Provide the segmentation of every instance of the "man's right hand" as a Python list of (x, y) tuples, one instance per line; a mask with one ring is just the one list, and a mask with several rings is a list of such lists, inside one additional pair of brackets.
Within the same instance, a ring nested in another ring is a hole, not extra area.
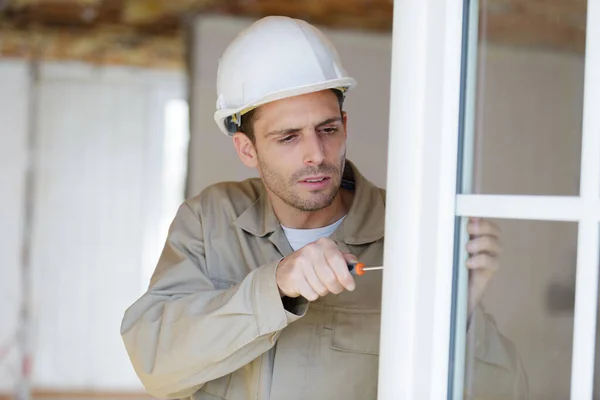
[(302, 296), (308, 300), (313, 301), (330, 293), (339, 294), (344, 290), (353, 291), (355, 287), (355, 281), (348, 269), (348, 262), (356, 263), (358, 259), (354, 255), (341, 253), (334, 241), (328, 238), (322, 238), (298, 250), (281, 260), (276, 272), (276, 279), (281, 295), (294, 298)]

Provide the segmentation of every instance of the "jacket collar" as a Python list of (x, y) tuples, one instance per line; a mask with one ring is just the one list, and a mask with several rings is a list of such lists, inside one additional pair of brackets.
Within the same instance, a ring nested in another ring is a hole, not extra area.
[[(354, 164), (347, 160), (343, 175), (342, 187), (355, 191), (354, 199), (347, 216), (331, 237), (335, 240), (340, 240), (349, 245), (360, 245), (374, 242), (384, 237), (385, 211), (385, 192), (377, 187), (362, 176)], [(256, 201), (242, 213), (235, 221), (236, 226), (256, 236), (263, 237), (272, 234), (281, 229), (279, 221), (274, 212), (264, 186), (260, 184), (260, 194)]]

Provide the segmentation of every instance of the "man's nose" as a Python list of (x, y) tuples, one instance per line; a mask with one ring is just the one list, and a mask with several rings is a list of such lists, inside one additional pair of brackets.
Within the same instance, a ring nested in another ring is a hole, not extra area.
[(307, 165), (321, 165), (324, 159), (324, 148), (323, 143), (320, 137), (317, 133), (313, 131), (305, 135), (303, 142), (304, 148), (304, 163)]

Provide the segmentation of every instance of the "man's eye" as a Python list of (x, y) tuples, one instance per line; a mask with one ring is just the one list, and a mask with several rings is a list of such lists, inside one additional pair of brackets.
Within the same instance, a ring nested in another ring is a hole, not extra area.
[(295, 135), (289, 135), (291, 136), (287, 136), (282, 139), (278, 140), (279, 143), (290, 143), (295, 137)]
[(336, 127), (325, 127), (327, 128), (323, 128), (321, 131), (326, 134), (330, 134), (334, 133), (338, 131), (338, 128)]

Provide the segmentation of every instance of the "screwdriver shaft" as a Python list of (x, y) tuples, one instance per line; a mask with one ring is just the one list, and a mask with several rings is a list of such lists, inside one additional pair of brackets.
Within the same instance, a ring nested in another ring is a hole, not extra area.
[(383, 266), (378, 266), (376, 267), (363, 267), (362, 269), (365, 271), (382, 270), (383, 268)]

